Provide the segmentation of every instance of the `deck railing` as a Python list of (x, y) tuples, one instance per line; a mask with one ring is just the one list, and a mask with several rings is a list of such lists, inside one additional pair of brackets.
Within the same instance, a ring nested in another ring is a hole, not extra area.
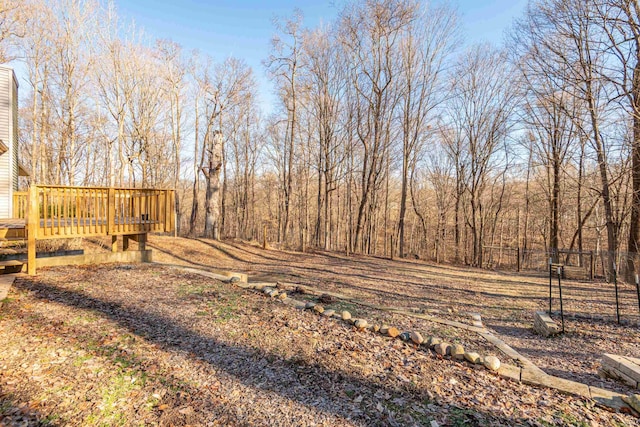
[[(52, 186), (32, 186), (27, 196), (29, 209), (37, 210), (38, 214), (28, 218), (28, 227), (34, 227), (36, 239), (65, 238), (112, 235), (127, 235), (151, 232), (168, 232), (174, 229), (174, 190), (116, 188)], [(20, 216), (28, 212), (22, 204), (22, 196), (18, 196), (19, 204), (14, 204), (14, 213)]]
[(13, 209), (12, 218), (21, 219), (25, 219), (26, 217), (28, 201), (28, 192), (13, 192)]

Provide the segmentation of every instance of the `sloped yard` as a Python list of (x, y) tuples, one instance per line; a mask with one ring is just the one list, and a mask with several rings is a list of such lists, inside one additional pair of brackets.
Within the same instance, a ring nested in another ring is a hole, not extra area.
[[(548, 310), (549, 278), (523, 274), (494, 272), (469, 268), (444, 265), (433, 265), (417, 260), (397, 260), (355, 255), (347, 257), (342, 254), (323, 252), (302, 254), (293, 252), (267, 250), (241, 242), (218, 243), (207, 240), (170, 239), (165, 237), (153, 237), (154, 259), (165, 262), (188, 264), (204, 268), (211, 266), (245, 272), (254, 280), (293, 282), (312, 286), (318, 289), (337, 292), (371, 303), (410, 309), (464, 322), (471, 322), (467, 313), (480, 313), (485, 324), (512, 347), (550, 374), (598, 387), (613, 389), (625, 393), (633, 391), (623, 384), (599, 378), (597, 374), (601, 356), (605, 352), (640, 357), (640, 332), (636, 292), (634, 287), (620, 283), (621, 318), (628, 324), (618, 325), (615, 321), (615, 296), (613, 284), (563, 281), (566, 334), (545, 340), (532, 332), (534, 310)], [(557, 282), (553, 281), (553, 310), (559, 310)], [(459, 332), (441, 328), (439, 333), (470, 340), (471, 336), (461, 337)], [(481, 340), (472, 346), (482, 346)]]
[(465, 363), (446, 360), (402, 342), (366, 332), (359, 332), (343, 323), (292, 308), (256, 293), (169, 267), (149, 265), (133, 266), (124, 265), (43, 270), (37, 278), (19, 278), (0, 310), (0, 422), (4, 425), (325, 425), (329, 426), (424, 425), (435, 419), (441, 426), (486, 425), (602, 425), (633, 425), (637, 421), (629, 415), (611, 413), (587, 401), (505, 380), (483, 369), (475, 369)]

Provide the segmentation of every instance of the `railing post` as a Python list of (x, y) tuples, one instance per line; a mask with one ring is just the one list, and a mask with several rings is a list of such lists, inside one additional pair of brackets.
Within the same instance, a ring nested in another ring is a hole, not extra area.
[(39, 211), (37, 186), (33, 184), (29, 188), (28, 196), (27, 215), (27, 249), (28, 253), (27, 266), (27, 271), (29, 275), (36, 275), (36, 245), (37, 231), (39, 224)]
[(171, 203), (172, 201), (171, 194), (170, 190), (165, 190), (164, 193), (164, 205), (165, 219), (163, 232), (169, 232), (171, 229)]
[(107, 234), (111, 234), (115, 232), (115, 189), (112, 187), (108, 187), (107, 216)]

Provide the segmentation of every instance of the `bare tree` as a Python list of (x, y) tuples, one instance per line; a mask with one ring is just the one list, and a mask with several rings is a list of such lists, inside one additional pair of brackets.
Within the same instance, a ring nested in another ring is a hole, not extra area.
[(495, 176), (494, 172), (505, 168), (504, 159), (497, 156), (499, 150), (502, 150), (510, 131), (513, 114), (517, 99), (516, 92), (509, 83), (514, 81), (515, 75), (509, 65), (504, 53), (483, 45), (471, 48), (461, 59), (455, 67), (449, 114), (451, 118), (451, 125), (455, 130), (454, 140), (460, 143), (459, 149), (465, 152), (464, 177), (464, 189), (469, 199), (469, 210), (466, 218), (472, 237), (472, 265), (482, 266), (483, 241), (485, 232), (487, 208), (484, 198), (486, 192)]
[(301, 28), (303, 17), (300, 11), (296, 10), (293, 17), (282, 24), (277, 21), (275, 23), (277, 28), (284, 38), (277, 34), (272, 40), (272, 53), (265, 62), (270, 74), (277, 82), (278, 90), (287, 112), (287, 125), (285, 139), (286, 143), (282, 154), (284, 158), (282, 173), (283, 203), (283, 214), (281, 234), (282, 241), (286, 244), (290, 218), (293, 177), (292, 173), (295, 154), (298, 109), (297, 82), (299, 71), (302, 66), (300, 62), (301, 52), (302, 32)]
[(400, 106), (402, 118), (402, 174), (400, 206), (398, 222), (398, 241), (400, 258), (405, 256), (405, 221), (407, 207), (409, 164), (418, 146), (419, 141), (425, 138), (430, 126), (426, 123), (429, 117), (445, 98), (446, 88), (441, 83), (445, 60), (452, 51), (456, 38), (457, 25), (454, 11), (445, 6), (423, 7), (419, 9), (416, 19), (409, 24), (401, 44), (401, 69), (400, 76), (402, 88)]
[[(399, 51), (402, 33), (415, 18), (416, 6), (413, 2), (399, 0), (397, 1), (373, 1), (354, 6), (343, 14), (341, 27), (344, 34), (345, 47), (353, 63), (351, 74), (351, 80), (355, 90), (355, 121), (354, 128), (362, 155), (362, 165), (360, 177), (360, 196), (352, 250), (364, 250), (363, 233), (367, 228), (371, 230), (376, 199), (376, 190), (383, 183), (385, 162), (392, 131), (391, 126), (391, 118), (399, 99), (396, 81), (398, 77)], [(367, 252), (371, 250), (371, 244), (368, 244)], [(369, 243), (372, 236), (368, 232)]]
[[(182, 141), (183, 111), (185, 102), (186, 72), (187, 67), (186, 62), (182, 56), (182, 47), (174, 42), (166, 40), (156, 42), (156, 47), (159, 55), (159, 59), (164, 69), (164, 95), (169, 99), (169, 121), (174, 152), (173, 159), (174, 164), (173, 173), (174, 171), (173, 184), (174, 188), (178, 189), (181, 176), (181, 151)], [(181, 225), (182, 221), (180, 201), (180, 193), (176, 192), (175, 200), (176, 218), (175, 236), (181, 233)]]

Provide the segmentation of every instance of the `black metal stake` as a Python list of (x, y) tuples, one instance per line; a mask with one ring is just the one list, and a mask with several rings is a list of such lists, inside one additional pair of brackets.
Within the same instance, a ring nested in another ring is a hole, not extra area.
[(638, 274), (635, 274), (635, 280), (637, 295), (639, 311), (640, 314), (640, 278)]
[(559, 292), (560, 304), (560, 308), (562, 327), (562, 333), (564, 333), (565, 329), (564, 321), (563, 306), (562, 292), (561, 283), (562, 267), (558, 267), (557, 271), (558, 277)]
[(552, 307), (552, 259), (550, 256), (549, 261), (549, 315), (551, 315)]
[(614, 261), (613, 266), (614, 283), (615, 289), (616, 305), (616, 309), (617, 323), (620, 324), (620, 320), (619, 301), (618, 287), (617, 278), (617, 270), (615, 262)]

